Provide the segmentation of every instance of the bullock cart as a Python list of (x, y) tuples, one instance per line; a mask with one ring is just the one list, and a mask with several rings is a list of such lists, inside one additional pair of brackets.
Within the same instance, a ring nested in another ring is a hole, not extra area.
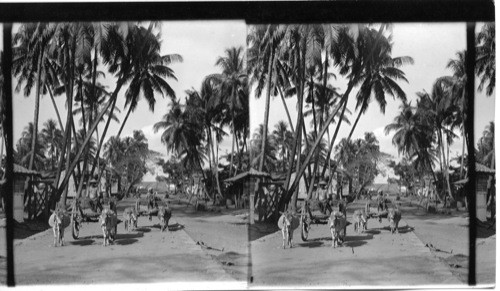
[(154, 216), (158, 214), (159, 205), (160, 206), (166, 206), (162, 199), (156, 196), (148, 195), (147, 197), (143, 198), (141, 198), (141, 197), (136, 200), (135, 207), (137, 214), (141, 216)]
[(107, 198), (91, 199), (87, 197), (82, 197), (80, 198), (76, 198), (72, 201), (71, 206), (71, 214), (70, 219), (72, 231), (72, 236), (75, 240), (79, 238), (79, 231), (81, 228), (83, 222), (97, 222), (104, 208), (104, 205), (109, 205), (108, 208), (112, 210), (116, 213), (116, 200), (113, 198)]

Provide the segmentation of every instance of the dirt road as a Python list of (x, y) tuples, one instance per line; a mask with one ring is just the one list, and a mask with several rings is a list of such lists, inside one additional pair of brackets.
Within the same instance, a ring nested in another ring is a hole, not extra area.
[[(411, 287), (417, 285), (464, 285), (450, 271), (447, 266), (436, 257), (418, 238), (414, 233), (412, 227), (404, 220), (400, 222), (400, 234), (391, 234), (388, 227), (388, 222), (386, 218), (381, 223), (373, 219), (368, 221), (368, 231), (358, 234), (353, 231), (353, 225), (348, 226), (346, 240), (343, 246), (336, 248), (331, 248), (331, 239), (328, 226), (324, 224), (316, 224), (311, 227), (308, 242), (301, 242), (299, 230), (294, 233), (295, 248), (289, 249), (282, 249), (281, 233), (277, 232), (252, 241), (251, 248), (253, 282), (250, 286), (256, 288), (279, 286), (311, 287), (370, 286), (392, 286)], [(354, 208), (362, 208), (363, 203), (355, 203), (348, 207), (348, 220), (350, 220)]]
[[(186, 233), (183, 225), (178, 222), (175, 216), (171, 221), (172, 225), (169, 232), (160, 232), (157, 217), (150, 222), (147, 217), (140, 217), (138, 224), (139, 228), (129, 233), (125, 232), (123, 223), (118, 224), (118, 234), (114, 245), (103, 247), (102, 233), (97, 223), (83, 224), (78, 241), (73, 239), (69, 228), (65, 231), (66, 247), (52, 247), (53, 237), (50, 229), (32, 237), (15, 242), (15, 261), (16, 281), (18, 285), (45, 284), (65, 284), (116, 283), (185, 282), (233, 282), (228, 285), (236, 288), (244, 286), (236, 281), (224, 271), (222, 267), (201, 249)], [(118, 205), (119, 218), (124, 207), (132, 205), (133, 201), (121, 201)]]

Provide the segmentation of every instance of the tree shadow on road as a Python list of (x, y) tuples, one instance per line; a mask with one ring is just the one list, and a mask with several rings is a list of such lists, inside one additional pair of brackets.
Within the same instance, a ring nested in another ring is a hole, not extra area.
[(142, 233), (146, 232), (146, 233), (151, 231), (150, 227), (140, 227), (136, 229), (135, 230), (139, 232), (144, 232)]
[(115, 240), (114, 244), (117, 245), (128, 245), (138, 242), (138, 240), (133, 238), (127, 238), (125, 239)]
[(168, 226), (168, 230), (171, 231), (176, 231), (181, 230), (185, 228), (184, 225), (178, 224), (180, 223), (174, 223), (176, 224), (171, 224)]
[(296, 244), (301, 247), (305, 247), (312, 248), (323, 246), (321, 245), (325, 244), (321, 241), (309, 241), (305, 242)]
[(364, 235), (346, 236), (345, 239), (347, 241), (355, 241), (368, 240), (373, 239), (373, 235), (371, 234), (367, 234), (369, 235)]
[(342, 246), (349, 247), (358, 247), (367, 243), (366, 241), (362, 240), (358, 240), (354, 241), (345, 241)]
[(76, 241), (70, 242), (68, 242), (72, 245), (85, 246), (93, 244), (96, 241), (93, 239), (81, 239)]
[[(121, 234), (117, 234), (115, 239), (118, 240), (125, 239), (129, 239), (140, 238), (144, 236), (143, 232), (139, 232), (137, 233), (131, 233)], [(102, 239), (102, 236), (101, 237)]]
[(375, 235), (376, 234), (380, 234), (381, 232), (380, 230), (374, 229), (367, 229), (369, 230), (365, 230), (364, 233)]
[[(398, 227), (398, 232), (401, 234), (403, 234), (414, 231), (415, 229), (416, 228), (407, 225), (405, 226), (401, 227)], [(391, 231), (391, 230), (389, 226), (386, 226), (384, 227), (373, 229), (373, 231), (378, 231), (379, 234), (382, 230), (389, 232)]]

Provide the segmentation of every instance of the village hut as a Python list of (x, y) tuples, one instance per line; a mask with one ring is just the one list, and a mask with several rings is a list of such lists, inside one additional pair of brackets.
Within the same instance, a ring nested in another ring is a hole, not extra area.
[(33, 186), (33, 182), (34, 178), (39, 177), (40, 173), (33, 170), (29, 170), (18, 164), (13, 165), (14, 180), (13, 195), (14, 215), (14, 219), (19, 222), (23, 222), (25, 218), (25, 208), (28, 213), (28, 219), (30, 215), (29, 215), (32, 209), (34, 204), (31, 199), (28, 190)]
[[(487, 221), (488, 212), (490, 212), (490, 216), (492, 219), (495, 215), (495, 188), (494, 184), (495, 174), (495, 170), (491, 169), (484, 165), (476, 163), (476, 200), (477, 218), (482, 221)], [(491, 205), (490, 211), (488, 211), (489, 205)]]
[[(495, 192), (495, 170), (488, 167), (482, 164), (476, 163), (476, 191), (475, 195), (476, 203), (476, 216), (478, 220), (485, 222), (488, 218), (488, 212), (490, 212), (490, 217), (493, 218), (495, 217), (495, 201), (496, 197)], [(466, 178), (457, 181), (453, 183), (456, 187), (463, 189), (466, 194), (465, 186), (470, 179)]]
[(235, 193), (232, 193), (232, 197), (235, 199), (237, 207), (242, 207), (243, 202), (246, 201), (247, 196), (250, 208), (250, 223), (253, 223), (254, 221), (255, 194), (257, 190), (256, 185), (258, 181), (262, 178), (268, 179), (272, 176), (268, 173), (258, 171), (252, 168), (248, 171), (239, 174), (231, 178), (224, 180), (224, 182), (232, 185)]

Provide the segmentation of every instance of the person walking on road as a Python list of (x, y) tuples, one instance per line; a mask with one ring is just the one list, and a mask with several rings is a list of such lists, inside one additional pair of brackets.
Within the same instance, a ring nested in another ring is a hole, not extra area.
[(318, 197), (320, 209), (323, 214), (326, 214), (326, 210), (330, 210), (329, 211), (331, 214), (332, 210), (327, 200), (327, 195), (326, 182), (323, 180), (322, 179), (319, 183)]

